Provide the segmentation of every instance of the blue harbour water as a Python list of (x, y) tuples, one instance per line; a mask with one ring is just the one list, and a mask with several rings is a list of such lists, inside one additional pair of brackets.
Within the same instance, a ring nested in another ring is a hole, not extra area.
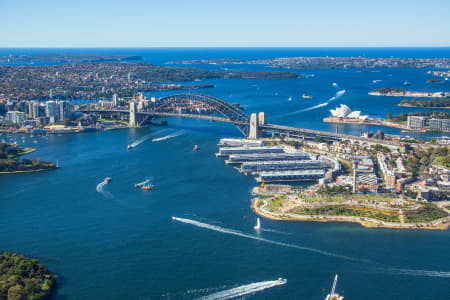
[[(230, 125), (196, 120), (168, 119), (170, 126), (118, 130), (73, 135), (27, 136), (3, 134), (0, 138), (38, 149), (28, 156), (57, 161), (61, 167), (55, 171), (0, 176), (0, 248), (41, 257), (41, 261), (61, 277), (53, 299), (193, 299), (248, 284), (283, 278), (288, 279), (288, 283), (241, 297), (248, 299), (324, 299), (331, 286), (334, 274), (339, 273), (338, 289), (348, 299), (413, 299), (430, 300), (449, 299), (450, 277), (450, 231), (403, 231), (391, 229), (366, 229), (357, 224), (337, 223), (280, 222), (261, 219), (263, 231), (258, 235), (253, 231), (257, 217), (250, 208), (251, 190), (256, 183), (253, 178), (244, 176), (215, 156), (217, 140), (222, 137), (239, 137), (239, 131)], [(424, 82), (431, 77), (424, 70), (383, 69), (372, 73), (358, 73), (354, 70), (296, 70), (303, 74), (315, 74), (313, 78), (295, 79), (218, 79), (201, 81), (215, 84), (215, 88), (200, 91), (229, 101), (241, 103), (247, 113), (265, 111), (270, 122), (323, 130), (335, 131), (335, 125), (322, 123), (322, 119), (334, 108), (342, 103), (371, 116), (384, 117), (389, 111), (393, 114), (413, 110), (395, 106), (401, 99), (393, 97), (372, 97), (366, 94), (376, 86), (401, 87), (405, 80), (411, 82), (410, 90), (450, 90), (450, 83), (431, 85)], [(147, 62), (158, 64), (171, 60), (203, 58), (240, 58), (247, 59), (289, 56), (346, 56), (350, 55), (424, 57), (450, 57), (450, 48), (434, 49), (100, 49), (92, 50), (69, 49), (51, 50), (65, 52), (91, 51), (96, 53), (141, 54)], [(354, 134), (369, 130), (376, 131), (377, 127), (339, 125), (339, 131)], [(172, 216), (193, 220), (216, 226), (209, 229), (171, 220)], [(150, 193), (134, 189), (134, 184), (149, 178), (155, 186)], [(1, 49), (0, 54), (50, 52), (45, 49)], [(323, 103), (345, 88), (346, 93), (326, 106), (304, 112), (296, 112)], [(127, 145), (148, 134), (148, 139), (130, 151), (125, 150)], [(212, 68), (268, 69), (260, 66), (206, 66)], [(105, 176), (112, 176), (112, 182), (98, 189)], [(256, 237), (252, 238), (230, 233), (229, 229)], [(151, 141), (174, 133), (183, 133), (175, 137)], [(314, 96), (314, 99), (301, 99), (303, 93)], [(399, 134), (398, 130), (383, 128), (385, 132)], [(157, 97), (168, 93), (147, 93)], [(376, 85), (371, 81), (377, 79), (384, 80)], [(199, 151), (191, 151), (195, 144), (199, 146)]]

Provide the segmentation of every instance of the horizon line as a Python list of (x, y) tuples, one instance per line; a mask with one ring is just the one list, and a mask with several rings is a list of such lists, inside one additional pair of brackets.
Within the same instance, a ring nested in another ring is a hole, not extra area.
[(276, 48), (280, 49), (285, 48), (285, 49), (308, 48), (450, 48), (450, 45), (444, 46), (424, 46), (420, 45), (414, 46), (375, 46), (370, 46), (0, 46), (0, 49), (103, 49), (128, 49), (132, 48), (136, 49), (146, 49), (169, 48), (177, 49), (190, 48), (253, 48)]

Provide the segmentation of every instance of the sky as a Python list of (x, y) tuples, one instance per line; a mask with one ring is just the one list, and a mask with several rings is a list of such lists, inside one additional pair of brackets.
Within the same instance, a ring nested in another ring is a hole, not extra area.
[(161, 0), (157, 1), (119, 0), (0, 0), (0, 47), (204, 47), (409, 47), (425, 46), (430, 47), (450, 47), (450, 0), (269, 0)]

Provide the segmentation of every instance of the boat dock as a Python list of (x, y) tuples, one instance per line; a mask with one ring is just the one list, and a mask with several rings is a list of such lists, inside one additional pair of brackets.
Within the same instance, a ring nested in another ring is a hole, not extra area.
[(247, 162), (243, 163), (239, 169), (241, 173), (247, 174), (251, 174), (258, 173), (266, 171), (292, 171), (296, 170), (317, 169), (322, 169), (323, 165), (322, 161), (316, 160), (295, 160), (293, 161), (289, 160), (287, 161), (267, 161)]
[(219, 148), (219, 152), (215, 155), (218, 157), (228, 156), (234, 154), (254, 154), (275, 153), (284, 153), (285, 151), (283, 147), (275, 146), (263, 146), (251, 147), (246, 146), (242, 147), (223, 147)]
[(259, 173), (259, 176), (256, 177), (256, 181), (259, 183), (266, 182), (276, 182), (297, 181), (301, 181), (318, 180), (324, 177), (325, 173), (323, 169), (314, 169), (312, 170), (307, 170), (285, 171), (268, 171)]

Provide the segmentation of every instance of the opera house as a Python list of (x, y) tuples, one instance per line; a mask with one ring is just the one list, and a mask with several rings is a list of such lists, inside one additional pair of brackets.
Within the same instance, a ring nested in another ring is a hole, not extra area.
[(339, 105), (341, 106), (334, 109), (330, 110), (332, 117), (342, 118), (353, 119), (357, 119), (364, 120), (368, 119), (368, 115), (363, 115), (359, 114), (362, 112), (358, 111), (352, 111), (347, 105), (343, 104)]

